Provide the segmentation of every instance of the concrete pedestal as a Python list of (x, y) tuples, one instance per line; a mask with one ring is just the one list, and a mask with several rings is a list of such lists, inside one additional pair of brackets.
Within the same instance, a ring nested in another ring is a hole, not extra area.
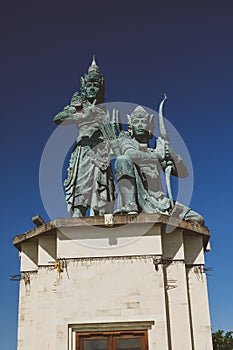
[[(76, 332), (100, 332), (144, 330), (148, 332), (148, 348), (152, 350), (212, 350), (211, 333), (206, 278), (204, 271), (204, 254), (209, 238), (209, 230), (205, 227), (184, 222), (177, 223), (166, 216), (154, 214), (144, 214), (138, 216), (116, 215), (112, 226), (106, 226), (107, 220), (103, 217), (59, 219), (15, 237), (14, 244), (21, 253), (21, 274), (19, 302), (18, 333), (18, 350), (41, 349), (76, 350)], [(167, 227), (168, 219), (171, 226)]]

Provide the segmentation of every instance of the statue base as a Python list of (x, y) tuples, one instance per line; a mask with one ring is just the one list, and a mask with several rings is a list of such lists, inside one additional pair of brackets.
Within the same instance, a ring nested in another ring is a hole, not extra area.
[(38, 227), (14, 238), (14, 244), (20, 252), (21, 260), (21, 275), (19, 299), (18, 338), (18, 350), (44, 349), (49, 348), (59, 350), (90, 350), (94, 348), (110, 350), (126, 349), (130, 346), (137, 350), (157, 349), (164, 350), (198, 350), (203, 349), (212, 350), (211, 330), (206, 279), (204, 268), (204, 252), (208, 250), (209, 232), (207, 227), (182, 221), (178, 223), (168, 216), (153, 214), (141, 214), (139, 215), (118, 215), (111, 217), (70, 218), (58, 219)]

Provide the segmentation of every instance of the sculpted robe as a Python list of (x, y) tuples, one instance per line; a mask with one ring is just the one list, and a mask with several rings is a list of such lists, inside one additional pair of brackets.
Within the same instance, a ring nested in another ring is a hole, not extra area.
[(63, 120), (67, 122), (71, 122), (76, 124), (79, 131), (79, 135), (70, 157), (68, 172), (68, 176), (64, 183), (65, 187), (67, 205), (68, 211), (72, 211), (79, 206), (90, 208), (95, 211), (99, 211), (99, 215), (106, 213), (113, 213), (115, 194), (114, 180), (109, 158), (110, 150), (108, 143), (104, 141), (101, 133), (99, 129), (101, 125), (108, 116), (107, 112), (104, 108), (96, 107), (94, 108), (85, 108), (79, 112), (72, 114), (63, 115)]
[[(161, 170), (164, 170), (163, 160), (164, 158), (164, 141), (159, 137), (157, 140), (156, 148), (154, 149), (148, 147), (144, 144), (140, 144), (137, 140), (131, 138), (130, 134), (127, 132), (121, 132), (119, 136), (119, 144), (120, 154), (116, 159), (115, 165), (116, 177), (119, 188), (118, 211), (123, 213), (132, 212), (156, 213), (171, 214), (171, 205), (169, 200), (166, 196), (163, 189), (160, 174)], [(204, 221), (201, 215), (181, 204), (176, 202), (174, 215), (182, 219), (189, 221), (194, 221), (203, 224)], [(120, 183), (121, 179), (131, 179), (135, 187), (134, 200), (128, 203), (126, 198), (123, 199), (120, 187)], [(189, 174), (180, 156), (170, 149), (170, 151), (174, 164), (172, 174), (184, 178)], [(150, 158), (151, 153), (156, 153), (158, 156), (158, 160)], [(122, 203), (127, 203), (123, 207)]]

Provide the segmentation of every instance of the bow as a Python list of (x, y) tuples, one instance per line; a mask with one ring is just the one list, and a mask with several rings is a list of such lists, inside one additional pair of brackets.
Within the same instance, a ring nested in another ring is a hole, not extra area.
[(161, 102), (159, 108), (159, 121), (160, 133), (161, 137), (165, 140), (165, 158), (166, 162), (165, 175), (167, 189), (169, 200), (170, 200), (171, 208), (174, 208), (174, 203), (171, 186), (171, 173), (173, 165), (173, 163), (169, 158), (169, 139), (164, 123), (163, 112), (162, 114), (163, 105), (166, 99), (167, 99), (167, 96), (164, 92), (164, 98)]

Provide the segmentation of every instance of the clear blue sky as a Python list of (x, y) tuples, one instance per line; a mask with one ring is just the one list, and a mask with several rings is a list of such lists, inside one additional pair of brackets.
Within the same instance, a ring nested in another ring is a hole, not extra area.
[(2, 3), (0, 25), (1, 47), (0, 65), (1, 73), (1, 135), (0, 140), (1, 178), (0, 264), (1, 268), (0, 309), (0, 347), (8, 350), (16, 348), (18, 283), (10, 281), (9, 275), (19, 272), (18, 252), (12, 245), (12, 238), (34, 227), (30, 218), (38, 212), (49, 221), (41, 200), (38, 180), (40, 159), (47, 140), (56, 127), (52, 120), (53, 116), (68, 103), (73, 92), (79, 89), (79, 78), (86, 70), (94, 52), (106, 81), (106, 101), (132, 102), (156, 109), (164, 90), (168, 93), (169, 99), (166, 105), (166, 115), (182, 136), (190, 153), (194, 170), (194, 188), (191, 207), (202, 213), (211, 232), (212, 251), (206, 256), (206, 267), (214, 268), (208, 279), (212, 325), (213, 329), (233, 330), (232, 227), (232, 182), (233, 82), (233, 47), (232, 43), (233, 23), (233, 0), (161, 1), (119, 1), (112, 3), (106, 0), (96, 2), (72, 1), (14, 1)]

